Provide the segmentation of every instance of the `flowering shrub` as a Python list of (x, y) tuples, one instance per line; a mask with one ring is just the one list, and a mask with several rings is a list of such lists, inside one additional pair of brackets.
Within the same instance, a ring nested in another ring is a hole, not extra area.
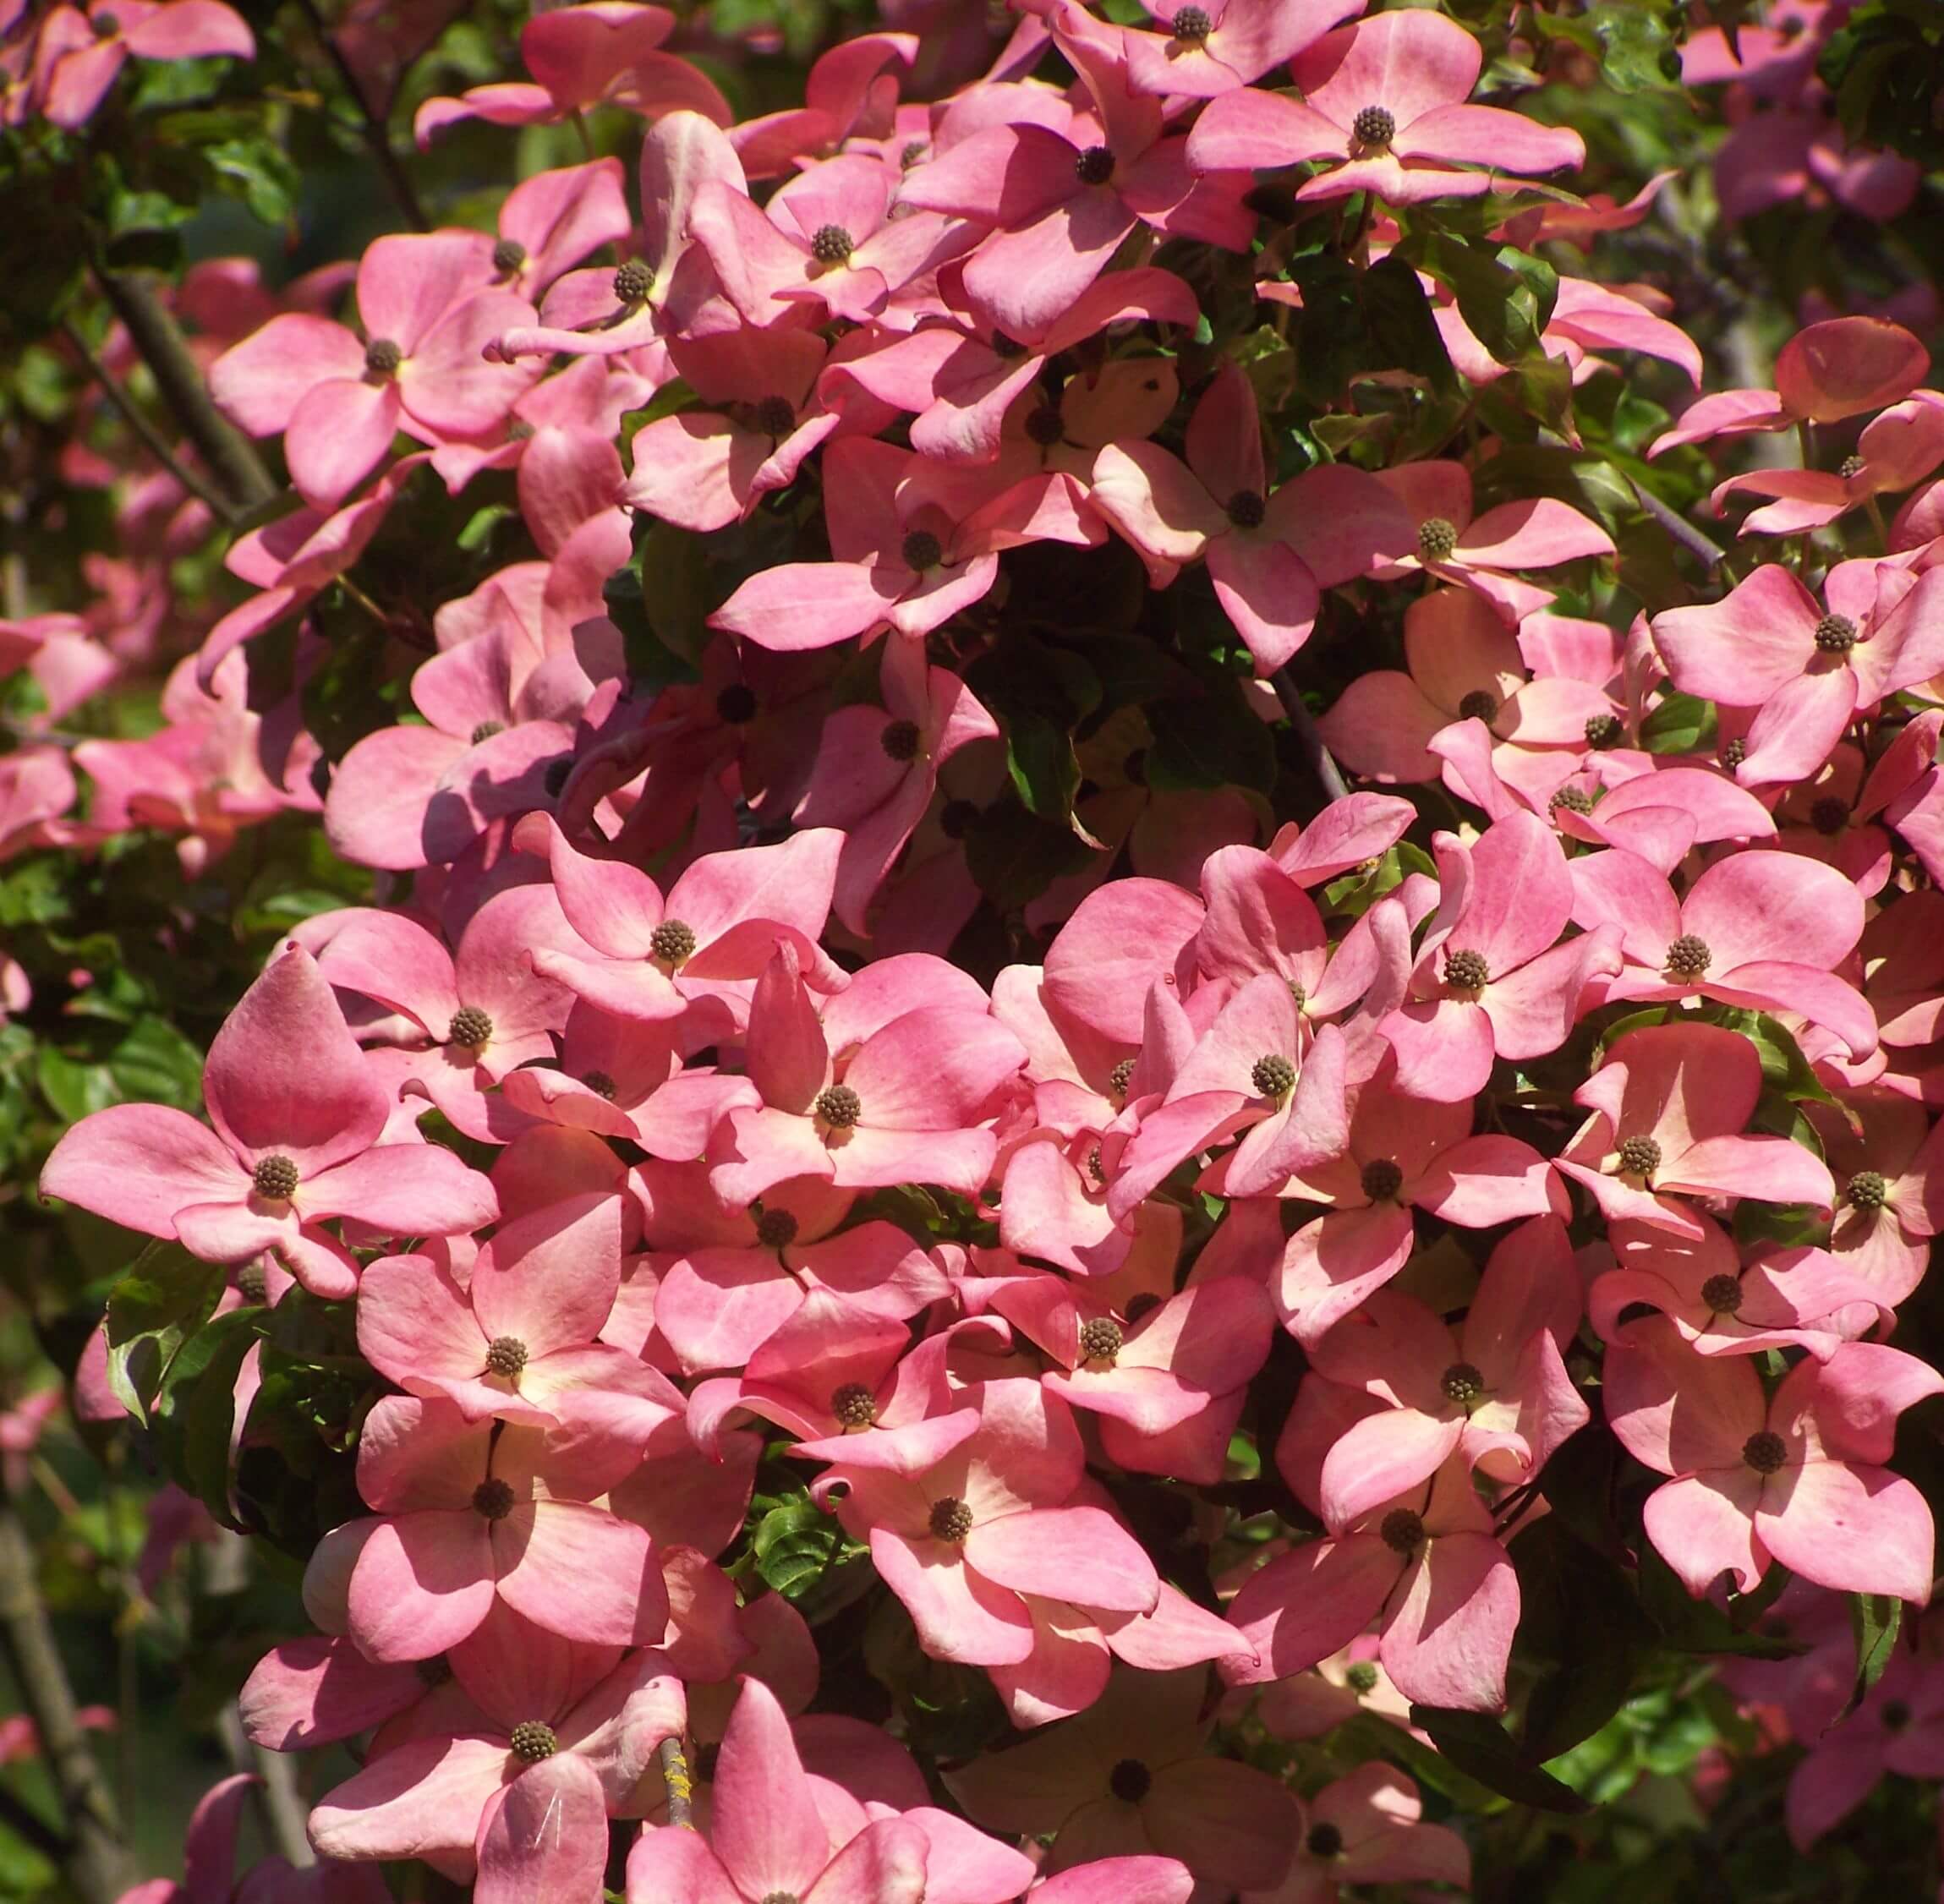
[[(1944, 402), (1930, 375), (1943, 19), (1899, 3), (1154, 0), (886, 0), (882, 23), (817, 7), (265, 1), (0, 2), (0, 226), (27, 243), (0, 296), (7, 552), (0, 583), (0, 1142), (14, 1174), (0, 1629), (19, 1688), (0, 1803), (22, 1894), (127, 1900), (763, 1904), (1284, 1904), (1364, 1896), (1919, 1897), (1939, 1890), (1938, 1841), (1908, 1783), (1944, 1777), (1934, 1584), (1944, 1349), (1925, 1271), (1943, 1215)], [(228, 1754), (124, 1830), (172, 1677), (178, 1730)], [(118, 1795), (80, 1737), (76, 1686), (121, 1741)], [(52, 1614), (119, 1633), (119, 1674), (68, 1646)]]

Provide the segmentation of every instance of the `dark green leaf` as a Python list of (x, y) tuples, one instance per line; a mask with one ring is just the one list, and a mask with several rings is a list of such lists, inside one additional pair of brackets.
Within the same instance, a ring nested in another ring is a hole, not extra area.
[(178, 1244), (157, 1240), (148, 1245), (110, 1294), (107, 1316), (110, 1387), (132, 1413), (145, 1418), (185, 1341), (194, 1336), (214, 1308), (225, 1283), (222, 1269), (193, 1256)]
[(1146, 763), (1147, 780), (1158, 791), (1206, 789), (1233, 785), (1268, 792), (1274, 785), (1276, 768), (1273, 737), (1232, 681), (1212, 682), (1200, 695), (1150, 703), (1146, 711), (1155, 738)]
[(1590, 1802), (1543, 1770), (1525, 1759), (1515, 1743), (1495, 1718), (1482, 1713), (1427, 1706), (1413, 1703), (1410, 1715), (1412, 1725), (1426, 1733), (1438, 1750), (1470, 1776), (1506, 1797), (1544, 1810), (1569, 1814), (1584, 1813), (1591, 1808)]
[(1711, 747), (1717, 730), (1716, 709), (1711, 703), (1678, 691), (1667, 691), (1642, 724), (1642, 741), (1648, 751), (1663, 754), (1691, 754)]
[(1854, 1593), (1848, 1595), (1856, 1655), (1855, 1677), (1844, 1714), (1854, 1711), (1880, 1678), (1893, 1655), (1901, 1623), (1903, 1603), (1896, 1595)]

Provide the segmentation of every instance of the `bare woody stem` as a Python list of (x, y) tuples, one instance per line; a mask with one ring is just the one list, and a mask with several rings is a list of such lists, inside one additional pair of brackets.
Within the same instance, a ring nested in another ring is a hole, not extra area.
[(298, 4), (331, 62), (359, 115), (365, 140), (405, 220), (414, 231), (422, 233), (431, 229), (415, 189), (394, 148), (386, 121), (377, 111), (314, 0), (298, 0)]
[(1350, 791), (1286, 665), (1271, 676), (1272, 686), (1295, 734), (1306, 763), (1330, 802), (1347, 797)]
[(54, 1841), (66, 1876), (75, 1892), (89, 1904), (112, 1904), (134, 1883), (138, 1874), (123, 1836), (112, 1798), (82, 1733), (73, 1693), (39, 1590), (34, 1548), (12, 1502), (0, 1497), (0, 1649), (11, 1669), (23, 1705), (36, 1727), (46, 1764), (57, 1795), (65, 1829)]
[(112, 375), (71, 319), (63, 320), (63, 331), (69, 344), (116, 411), (155, 458), (171, 473), (187, 492), (203, 502), (219, 519), (228, 524), (237, 520), (240, 513), (233, 503), (181, 462), (167, 442)]
[(668, 1822), (671, 1826), (692, 1827), (693, 1781), (682, 1738), (672, 1737), (662, 1740), (656, 1749), (666, 1786)]
[(216, 409), (180, 329), (149, 282), (132, 274), (105, 270), (97, 272), (101, 288), (148, 368), (163, 399), (237, 510), (247, 511), (271, 499), (277, 487), (250, 442)]

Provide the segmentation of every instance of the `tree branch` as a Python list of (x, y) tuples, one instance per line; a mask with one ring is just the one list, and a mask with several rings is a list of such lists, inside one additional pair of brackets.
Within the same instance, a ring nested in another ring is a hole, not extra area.
[(224, 523), (233, 523), (240, 514), (234, 506), (180, 461), (167, 441), (116, 380), (70, 317), (63, 320), (63, 329), (69, 344), (118, 413), (150, 451), (189, 494), (200, 500)]
[(179, 327), (150, 283), (130, 274), (101, 269), (96, 272), (102, 289), (156, 381), (162, 396), (208, 467), (237, 507), (246, 511), (271, 498), (277, 487), (251, 444), (216, 408)]
[(419, 201), (415, 189), (392, 145), (388, 125), (374, 107), (358, 76), (321, 14), (315, 0), (298, 0), (298, 5), (332, 63), (359, 114), (365, 140), (407, 222), (418, 233), (430, 230), (430, 223)]
[(682, 1740), (673, 1736), (661, 1741), (656, 1749), (667, 1790), (668, 1823), (672, 1826), (692, 1827), (693, 1784)]
[(1727, 552), (1639, 482), (1629, 482), (1642, 510), (1660, 527), (1674, 538), (1711, 571), (1721, 565)]
[(24, 1707), (36, 1726), (67, 1828), (60, 1857), (68, 1881), (87, 1904), (112, 1904), (136, 1881), (135, 1864), (123, 1838), (112, 1798), (82, 1733), (72, 1691), (39, 1590), (36, 1553), (12, 1502), (0, 1498), (0, 1645), (13, 1671)]
[(1295, 734), (1306, 763), (1330, 801), (1345, 798), (1350, 791), (1286, 665), (1271, 676), (1272, 685)]

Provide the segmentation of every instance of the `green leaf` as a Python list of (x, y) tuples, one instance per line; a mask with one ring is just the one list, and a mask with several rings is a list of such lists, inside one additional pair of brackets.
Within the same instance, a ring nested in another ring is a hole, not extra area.
[(1150, 703), (1146, 710), (1154, 737), (1144, 769), (1150, 786), (1159, 791), (1209, 789), (1234, 785), (1268, 793), (1273, 788), (1276, 771), (1274, 741), (1271, 731), (1250, 708), (1235, 683), (1225, 681), (1207, 685), (1200, 695)]
[(170, 1365), (152, 1414), (158, 1455), (178, 1484), (202, 1501), (219, 1523), (244, 1532), (229, 1509), (230, 1458), (237, 1381), (244, 1357), (259, 1339), (260, 1309), (244, 1308), (218, 1316), (187, 1341)]
[(1410, 1723), (1429, 1737), (1437, 1748), (1467, 1775), (1505, 1797), (1544, 1810), (1572, 1814), (1591, 1810), (1591, 1803), (1525, 1756), (1496, 1718), (1481, 1713), (1413, 1704), (1410, 1708)]
[(1646, 750), (1662, 754), (1692, 754), (1712, 747), (1717, 730), (1717, 716), (1713, 703), (1678, 691), (1668, 691), (1641, 725), (1641, 737)]
[(1854, 1593), (1848, 1595), (1856, 1655), (1856, 1672), (1843, 1716), (1854, 1712), (1885, 1671), (1894, 1654), (1903, 1611), (1903, 1601), (1895, 1595)]
[[(1635, 1665), (1651, 1635), (1648, 1623), (1619, 1567), (1579, 1539), (1555, 1516), (1548, 1516), (1522, 1530), (1508, 1546), (1520, 1581), (1520, 1612), (1514, 1657), (1544, 1667), (1526, 1703), (1521, 1732), (1521, 1748), (1528, 1761), (1544, 1761), (1558, 1757), (1598, 1731), (1624, 1702), (1630, 1689)], [(1598, 1645), (1586, 1644), (1589, 1631), (1600, 1634)]]
[(1359, 288), (1363, 314), (1378, 359), (1366, 368), (1405, 370), (1424, 378), (1440, 396), (1458, 391), (1459, 380), (1416, 271), (1405, 260), (1391, 254), (1365, 271)]
[(1043, 893), (1054, 880), (1087, 866), (1093, 851), (1068, 828), (1037, 819), (1010, 791), (985, 808), (964, 840), (967, 869), (977, 888), (1003, 911), (1016, 911)]
[(221, 1267), (201, 1261), (175, 1242), (156, 1240), (148, 1245), (110, 1294), (106, 1317), (111, 1388), (130, 1411), (145, 1420), (177, 1356), (213, 1310), (225, 1282)]
[(1680, 91), (1680, 59), (1662, 8), (1637, 0), (1604, 0), (1586, 13), (1585, 22), (1597, 39), (1600, 50), (1600, 78), (1607, 85), (1623, 94), (1647, 90)]
[(1551, 316), (1558, 277), (1551, 266), (1512, 246), (1494, 247), (1488, 240), (1459, 241), (1435, 232), (1416, 233), (1393, 254), (1417, 265), (1453, 291), (1465, 323), (1496, 360), (1511, 365), (1540, 349), (1540, 334)]
[(803, 1495), (765, 1513), (753, 1532), (750, 1545), (760, 1577), (775, 1590), (792, 1601), (804, 1597), (844, 1546), (844, 1532), (835, 1517)]

